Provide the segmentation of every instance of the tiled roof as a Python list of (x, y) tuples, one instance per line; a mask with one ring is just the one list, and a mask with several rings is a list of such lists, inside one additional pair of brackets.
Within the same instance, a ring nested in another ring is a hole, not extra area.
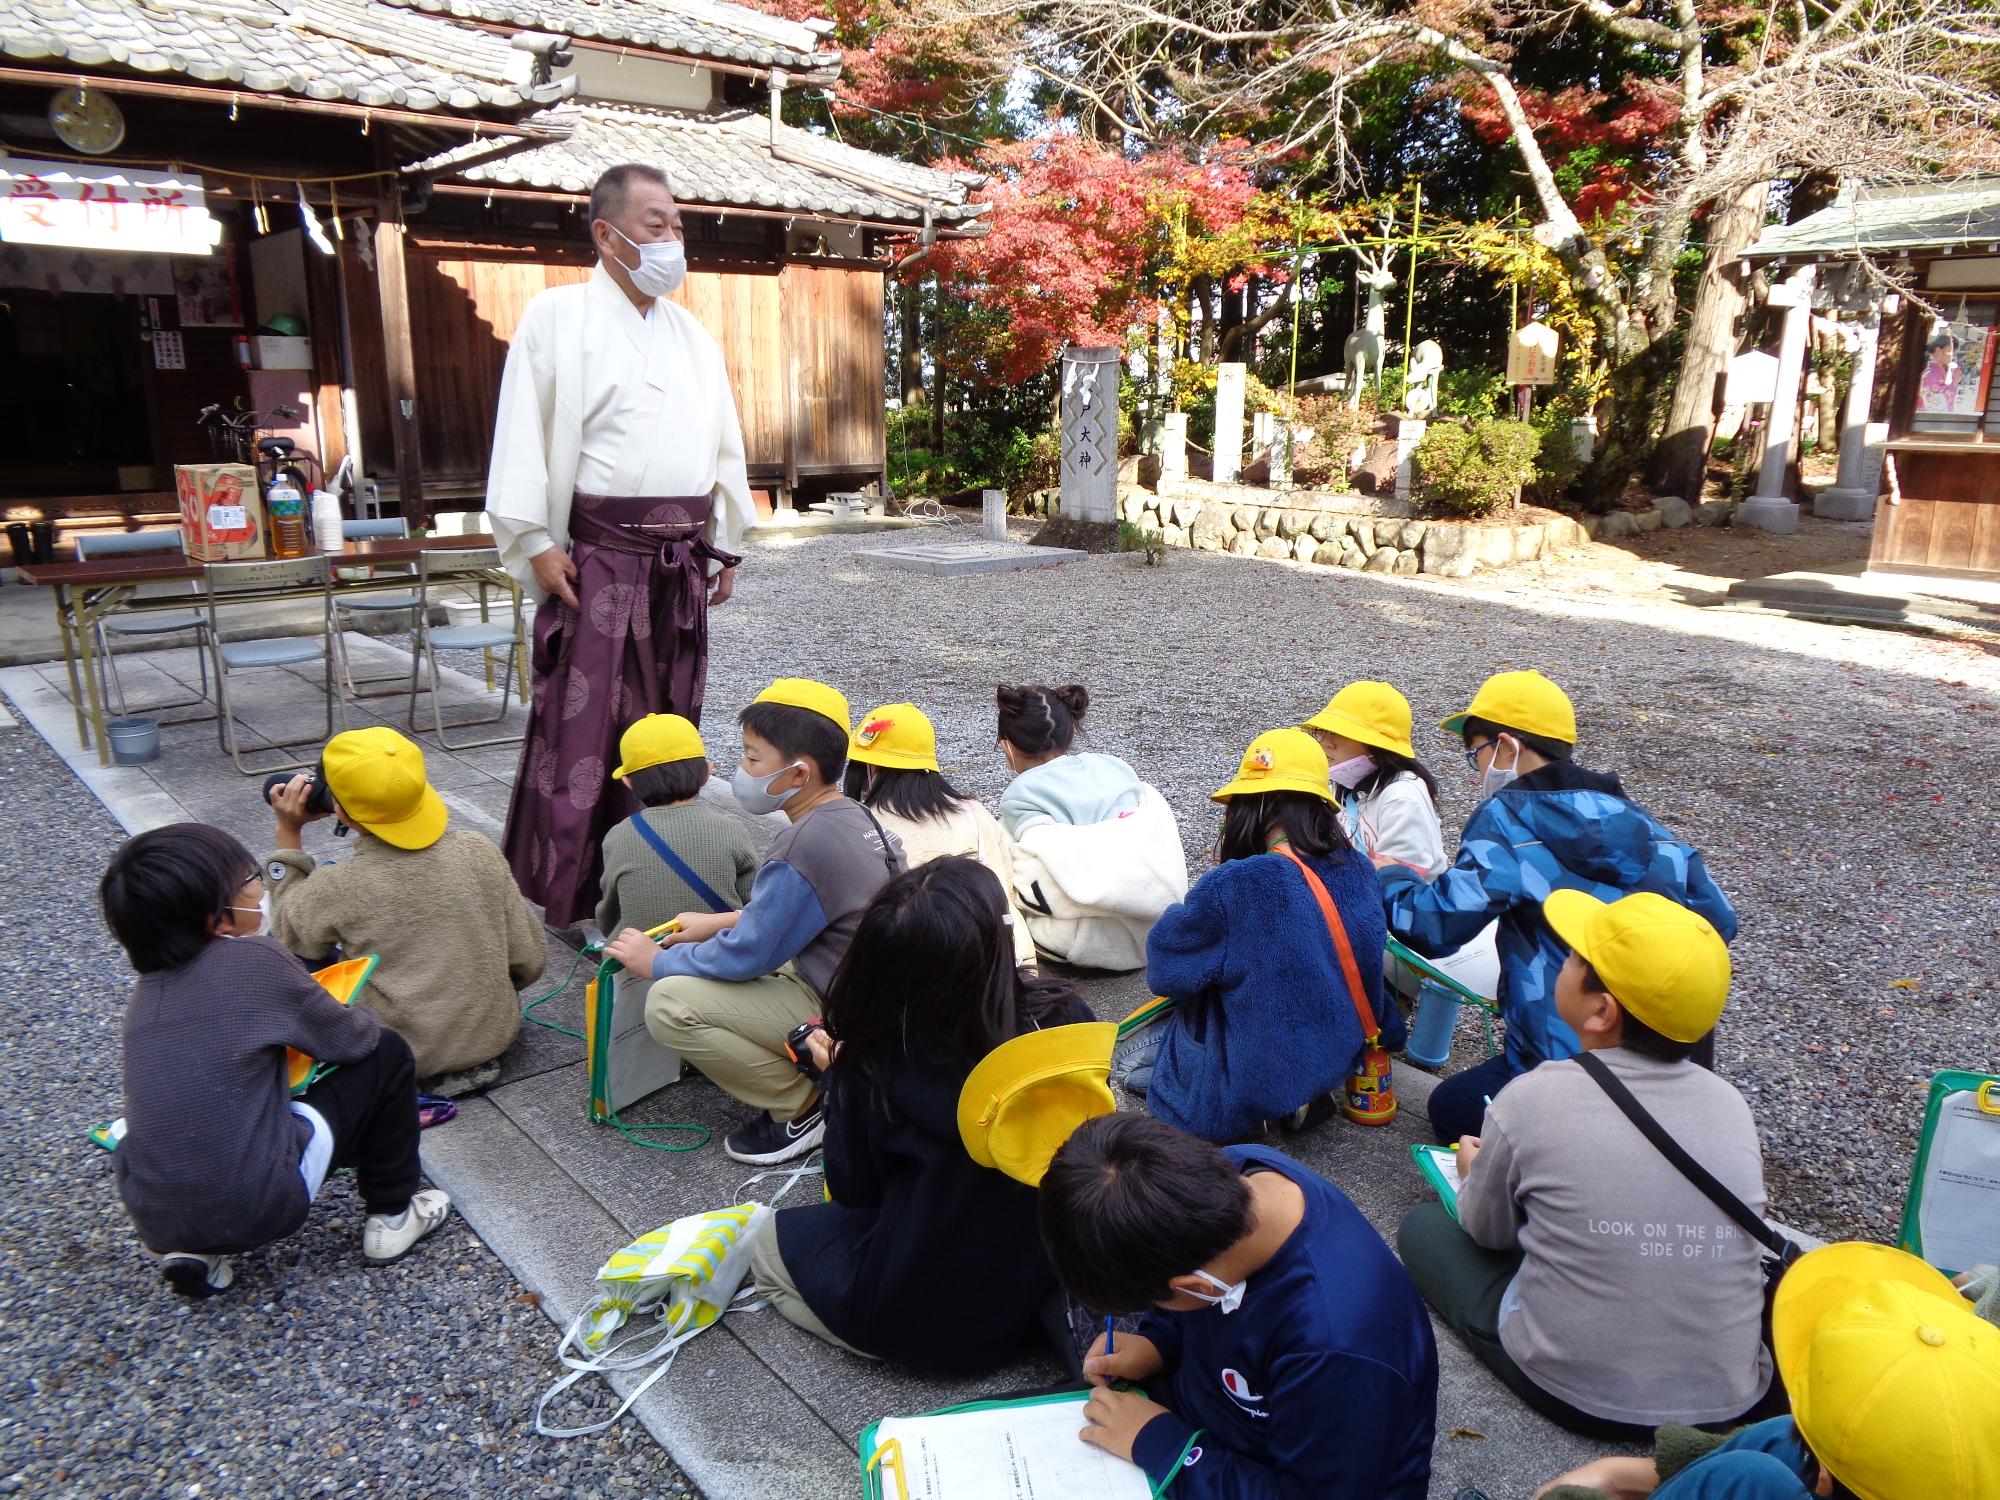
[(722, 0), (390, 0), (424, 12), (720, 60), (806, 71), (838, 66), (839, 49), (822, 44), (812, 28)]
[(791, 127), (779, 127), (780, 157), (771, 151), (768, 115), (743, 109), (705, 114), (632, 106), (571, 103), (528, 117), (524, 124), (569, 128), (568, 138), (452, 174), (452, 152), (420, 164), (426, 170), (467, 182), (585, 194), (605, 168), (624, 162), (648, 162), (665, 170), (676, 196), (695, 203), (764, 208), (830, 216), (921, 223), (928, 202), (936, 224), (947, 225), (972, 219), (978, 206), (966, 200), (979, 179), (939, 171), (852, 148)]
[(0, 55), (25, 61), (51, 60), (79, 67), (119, 67), (247, 90), (410, 110), (513, 108), (553, 102), (574, 91), (574, 81), (533, 84), (534, 56), (501, 37), (369, 0), (0, 0)]
[(1862, 253), (1986, 247), (2000, 242), (2000, 178), (1967, 181), (1950, 188), (1863, 189), (1793, 224), (1768, 227), (1744, 255), (1749, 259), (1837, 257)]

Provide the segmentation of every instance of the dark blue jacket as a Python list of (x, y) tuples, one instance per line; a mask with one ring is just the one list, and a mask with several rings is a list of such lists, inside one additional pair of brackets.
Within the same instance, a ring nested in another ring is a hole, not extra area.
[(1236, 1146), (1225, 1153), (1246, 1170), (1275, 1170), (1299, 1185), (1305, 1197), (1305, 1220), (1267, 1264), (1250, 1278), (1237, 1311), (1151, 1312), (1137, 1330), (1159, 1348), (1170, 1383), (1162, 1398), (1169, 1413), (1152, 1418), (1139, 1432), (1132, 1455), (1145, 1474), (1173, 1500), (1425, 1500), (1430, 1476), (1438, 1381), (1437, 1353), (1429, 1315), (1407, 1272), (1357, 1208), (1328, 1181), (1276, 1151)]
[[(1341, 1090), (1366, 1040), (1324, 918), (1299, 869), (1284, 855), (1273, 853), (1228, 862), (1203, 875), (1184, 901), (1167, 909), (1148, 938), (1148, 981), (1154, 992), (1179, 1002), (1161, 1043), (1148, 1096), (1148, 1108), (1156, 1118), (1218, 1144), (1254, 1135), (1263, 1121), (1289, 1115), (1318, 1095)], [(1310, 861), (1343, 918), (1367, 998), (1391, 1051), (1404, 1045), (1406, 1026), (1393, 1003), (1384, 1003), (1382, 961), (1385, 938), (1380, 898), (1368, 858), (1350, 850)]]
[(1569, 951), (1542, 919), (1541, 904), (1554, 889), (1580, 890), (1609, 902), (1643, 890), (1667, 897), (1705, 916), (1728, 942), (1738, 929), (1733, 908), (1706, 871), (1701, 856), (1625, 795), (1616, 776), (1557, 761), (1529, 774), (1479, 805), (1466, 824), (1454, 864), (1428, 884), (1404, 866), (1378, 870), (1389, 929), (1420, 954), (1446, 955), (1472, 939), (1489, 921), (1498, 920), (1497, 947), (1501, 965), (1499, 1005), (1506, 1024), (1506, 1056), (1515, 1074), (1579, 1051), (1579, 1040), (1554, 1009), (1554, 983)]

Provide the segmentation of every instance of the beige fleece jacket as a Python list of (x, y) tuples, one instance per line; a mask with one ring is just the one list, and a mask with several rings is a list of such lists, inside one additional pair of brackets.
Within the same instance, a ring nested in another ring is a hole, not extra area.
[(543, 926), (522, 895), (500, 851), (479, 833), (449, 828), (436, 843), (423, 850), (400, 850), (357, 828), (352, 858), (320, 866), (304, 851), (277, 850), (267, 859), (264, 873), (271, 900), (271, 932), (286, 948), (313, 959), (338, 947), (344, 956), (379, 955), (380, 962), (360, 999), (411, 1045), (419, 1078), (476, 1067), (497, 1057), (515, 1040), (520, 1024), (518, 989), (541, 977), (548, 957)]

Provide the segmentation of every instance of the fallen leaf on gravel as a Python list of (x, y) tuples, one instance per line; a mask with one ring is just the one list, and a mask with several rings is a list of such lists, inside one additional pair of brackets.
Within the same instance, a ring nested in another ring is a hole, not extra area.
[(1463, 1427), (1454, 1427), (1449, 1430), (1448, 1437), (1456, 1438), (1484, 1439), (1486, 1435), (1479, 1430)]
[(532, 1307), (539, 1307), (542, 1301), (541, 1294), (530, 1292), (524, 1292), (513, 1299), (517, 1304)]
[(1920, 981), (1915, 978), (1900, 978), (1889, 981), (1889, 987), (1903, 989), (1917, 989), (1920, 985)]

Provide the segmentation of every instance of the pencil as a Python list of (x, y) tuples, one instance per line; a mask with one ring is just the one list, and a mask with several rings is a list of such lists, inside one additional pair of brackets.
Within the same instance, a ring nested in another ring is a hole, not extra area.
[(1106, 1348), (1104, 1352), (1108, 1355), (1115, 1353), (1115, 1321), (1113, 1316), (1107, 1315), (1105, 1321)]

